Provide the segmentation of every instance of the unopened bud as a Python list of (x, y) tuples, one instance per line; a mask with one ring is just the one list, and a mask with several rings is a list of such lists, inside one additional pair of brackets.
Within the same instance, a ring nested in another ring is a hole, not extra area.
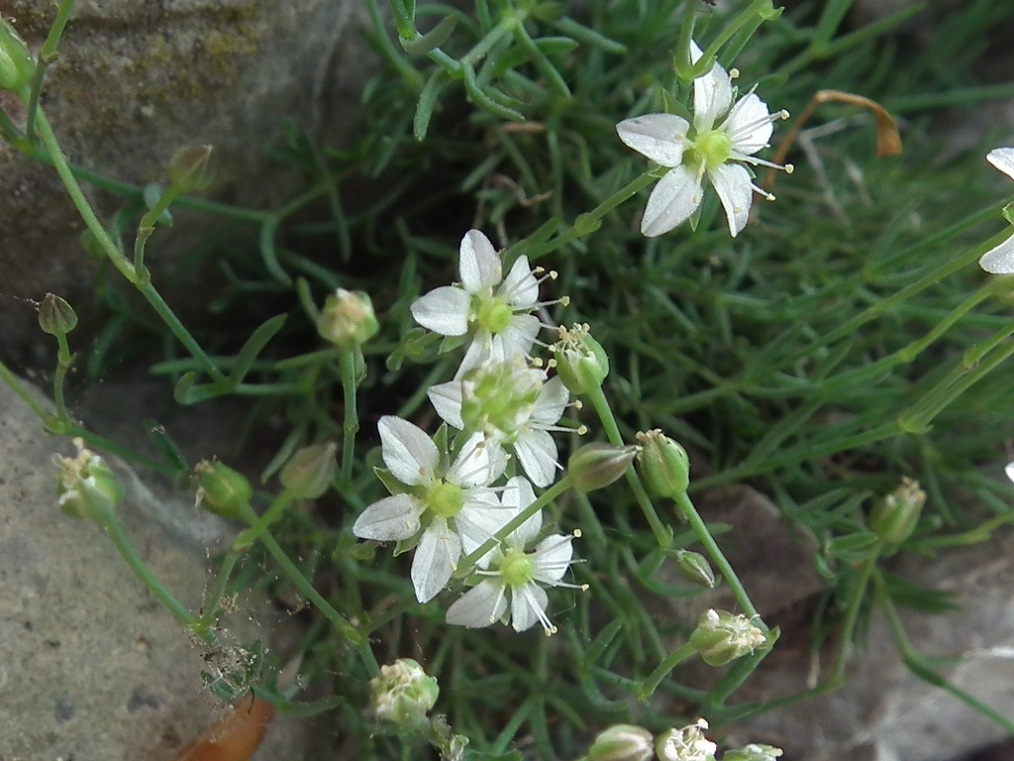
[(122, 489), (116, 476), (100, 456), (84, 447), (83, 439), (78, 438), (73, 441), (79, 450), (74, 458), (56, 457), (55, 461), (60, 469), (58, 484), (58, 506), (67, 514), (76, 518), (91, 520), (102, 525), (109, 525), (115, 518), (115, 510), (123, 496)]
[(689, 642), (708, 665), (715, 667), (723, 666), (733, 660), (752, 652), (765, 643), (765, 634), (744, 615), (736, 615), (726, 611), (718, 611), (711, 609), (702, 615), (696, 628), (689, 638)]
[(27, 99), (30, 94), (30, 87), (34, 74), (35, 67), (27, 47), (18, 35), (11, 24), (0, 18), (0, 90), (7, 90), (15, 93), (23, 99)]
[(716, 579), (714, 572), (706, 558), (701, 554), (693, 551), (677, 550), (676, 555), (677, 565), (683, 577), (695, 584), (710, 589), (715, 587)]
[(618, 447), (602, 442), (597, 442), (582, 446), (569, 458), (567, 472), (575, 489), (583, 493), (603, 488), (613, 483), (627, 472), (637, 453), (637, 447), (633, 446)]
[(590, 334), (590, 326), (586, 324), (580, 325), (576, 324), (570, 329), (560, 326), (558, 341), (552, 345), (550, 349), (556, 362), (557, 373), (566, 387), (572, 394), (581, 395), (600, 387), (609, 373), (609, 359), (604, 349)]
[(661, 761), (715, 761), (715, 754), (718, 746), (704, 736), (704, 732), (709, 726), (707, 721), (699, 718), (695, 723), (679, 729), (673, 728), (659, 735), (656, 740), (655, 747), (657, 758)]
[(651, 493), (658, 497), (671, 499), (686, 492), (689, 485), (690, 462), (686, 451), (679, 443), (667, 436), (659, 429), (638, 433), (636, 437), (642, 446), (638, 458), (639, 470), (646, 486)]
[(376, 716), (382, 720), (390, 721), (406, 729), (421, 730), (428, 725), (427, 714), (434, 706), (439, 694), (439, 688), (436, 678), (427, 675), (419, 663), (409, 658), (400, 658), (394, 664), (382, 666), (380, 673), (370, 681), (372, 706)]
[(365, 292), (353, 292), (340, 288), (335, 293), (328, 295), (317, 323), (317, 330), (320, 336), (343, 350), (351, 350), (359, 347), (377, 334), (380, 326), (376, 318), (371, 300)]
[(74, 329), (78, 322), (78, 318), (74, 310), (68, 302), (61, 297), (48, 292), (39, 306), (38, 315), (39, 324), (43, 331), (54, 336), (66, 335)]
[(884, 543), (899, 544), (908, 538), (915, 528), (926, 500), (926, 495), (915, 480), (904, 477), (899, 487), (893, 492), (885, 496), (872, 510), (867, 521), (869, 527)]
[(588, 761), (648, 761), (654, 754), (654, 739), (651, 732), (639, 726), (627, 724), (618, 724), (610, 727), (597, 735), (587, 754)]
[(723, 761), (774, 761), (783, 754), (782, 749), (772, 746), (764, 744), (751, 743), (739, 749), (726, 751), (723, 755)]
[(239, 519), (245, 516), (247, 512), (244, 508), (249, 506), (253, 496), (253, 489), (247, 478), (238, 472), (218, 461), (209, 461), (205, 460), (198, 463), (194, 469), (199, 487), (200, 502), (211, 512), (229, 519)]
[(323, 495), (329, 487), (337, 469), (335, 457), (337, 446), (333, 441), (327, 441), (298, 449), (283, 467), (279, 476), (282, 485), (298, 497), (305, 499), (315, 499)]
[(187, 193), (204, 189), (210, 186), (214, 178), (211, 166), (211, 159), (213, 151), (213, 146), (209, 145), (183, 147), (176, 152), (170, 160), (167, 172), (171, 183), (183, 193)]

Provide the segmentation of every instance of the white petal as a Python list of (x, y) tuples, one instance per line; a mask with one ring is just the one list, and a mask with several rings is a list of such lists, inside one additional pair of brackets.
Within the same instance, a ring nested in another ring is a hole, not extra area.
[(446, 614), (446, 623), (474, 628), (489, 626), (502, 616), (506, 608), (505, 585), (497, 579), (484, 579), (451, 605)]
[(555, 585), (563, 576), (570, 564), (573, 556), (572, 536), (551, 535), (540, 542), (533, 556), (533, 576), (536, 580), (548, 585)]
[(730, 139), (732, 151), (743, 155), (751, 155), (768, 146), (773, 130), (773, 124), (769, 118), (770, 114), (766, 105), (755, 93), (750, 93), (738, 101), (733, 107), (722, 128)]
[(569, 401), (569, 392), (561, 379), (557, 375), (543, 385), (536, 400), (531, 416), (531, 420), (544, 426), (556, 424), (562, 416)]
[(408, 485), (418, 485), (427, 483), (435, 478), (434, 471), (439, 462), (439, 453), (436, 446), (428, 435), (420, 428), (407, 420), (394, 416), (384, 416), (379, 420), (378, 427), (382, 442), (382, 455), (385, 464), (398, 481)]
[(1007, 475), (1008, 479), (1014, 482), (1014, 462), (1010, 462), (1005, 467), (1005, 474)]
[(507, 276), (498, 290), (498, 294), (503, 298), (515, 309), (523, 309), (532, 308), (537, 304), (539, 293), (539, 282), (532, 272), (527, 256), (521, 256), (513, 264)]
[(414, 556), (411, 572), (411, 576), (419, 602), (425, 603), (437, 595), (448, 583), (460, 556), (461, 549), (459, 537), (450, 529), (445, 519), (437, 517), (423, 533)]
[(502, 267), (500, 258), (492, 244), (484, 234), (477, 230), (470, 230), (462, 239), (459, 256), (459, 268), (462, 286), (468, 293), (475, 293), (486, 287), (493, 287), (502, 280)]
[(748, 220), (752, 201), (753, 190), (749, 172), (743, 166), (731, 164), (723, 164), (713, 170), (708, 170), (708, 175), (718, 194), (727, 215), (731, 235), (735, 237), (745, 226)]
[(420, 528), (419, 514), (420, 510), (417, 501), (408, 494), (399, 494), (382, 499), (366, 508), (353, 525), (353, 534), (360, 538), (381, 541), (393, 541), (410, 539)]
[(639, 153), (665, 167), (676, 167), (681, 163), (686, 135), (690, 124), (680, 117), (671, 114), (655, 113), (624, 120), (616, 125), (617, 132), (622, 142)]
[(543, 487), (549, 486), (555, 479), (557, 467), (557, 448), (551, 435), (543, 430), (531, 430), (519, 437), (514, 444), (514, 450), (525, 473), (536, 486)]
[(517, 631), (524, 631), (538, 622), (548, 623), (545, 611), (548, 604), (548, 596), (542, 588), (532, 583), (528, 583), (512, 590), (511, 610), (512, 626)]
[[(509, 361), (517, 357), (527, 357), (531, 350), (541, 326), (540, 320), (536, 316), (529, 314), (518, 314), (513, 316), (507, 328), (501, 333), (494, 337), (492, 356), (503, 361)], [(501, 356), (497, 357), (497, 351)]]
[[(503, 528), (516, 514), (500, 503), (495, 493), (489, 490), (489, 502), (472, 500), (453, 519), (454, 527), (460, 537), (463, 554), (471, 554)], [(501, 553), (499, 547), (495, 546), (477, 561), (477, 565), (482, 568), (487, 568), (493, 557)], [(485, 500), (485, 493), (481, 496)]]
[(706, 132), (712, 129), (717, 119), (728, 111), (732, 103), (733, 89), (730, 77), (723, 67), (716, 61), (711, 70), (694, 80), (694, 125), (698, 132)]
[[(509, 480), (501, 498), (504, 506), (504, 512), (509, 516), (507, 520), (512, 519), (535, 501), (535, 493), (529, 481), (521, 476), (515, 476)], [(541, 510), (528, 519), (510, 534), (507, 541), (509, 545), (516, 548), (523, 549), (538, 535), (542, 527), (542, 515)]]
[(467, 439), (455, 461), (447, 473), (447, 480), (466, 489), (488, 486), (502, 474), (506, 466), (506, 460), (500, 447), (486, 438), (482, 433), (474, 433)]
[(702, 198), (702, 187), (700, 177), (681, 166), (672, 170), (659, 180), (649, 197), (641, 222), (641, 233), (648, 237), (656, 237), (673, 229), (687, 220), (700, 205)]
[(458, 336), (466, 334), (468, 330), (468, 319), (470, 311), (471, 297), (463, 289), (453, 286), (444, 286), (433, 290), (418, 299), (411, 305), (410, 310), (415, 320), (423, 327), (444, 336)]
[(463, 392), (461, 381), (450, 381), (444, 383), (431, 386), (427, 394), (438, 415), (451, 426), (459, 430), (463, 429), (464, 425), (461, 415)]
[(1014, 274), (1014, 234), (1000, 244), (984, 254), (979, 260), (980, 267), (987, 272), (993, 274)]
[(1014, 180), (1014, 147), (1002, 147), (993, 150), (988, 153), (986, 158), (992, 165), (1009, 176)]
[(493, 355), (494, 347), (494, 338), (487, 330), (479, 329), (468, 346), (461, 363), (453, 378), (455, 382), (460, 382), (467, 372), (489, 361)]

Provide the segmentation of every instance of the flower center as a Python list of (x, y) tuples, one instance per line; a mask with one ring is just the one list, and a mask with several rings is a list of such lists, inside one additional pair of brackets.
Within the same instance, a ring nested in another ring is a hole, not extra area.
[(505, 584), (512, 588), (517, 588), (532, 581), (534, 566), (532, 559), (521, 550), (509, 548), (506, 552), (500, 566), (500, 574)]
[(493, 297), (482, 301), (477, 310), (475, 317), (478, 327), (485, 330), (494, 335), (501, 333), (508, 327), (513, 316), (513, 309), (501, 298)]
[(466, 384), (462, 405), (462, 417), (468, 430), (490, 431), (495, 430), (510, 439), (529, 418), (542, 386), (542, 379), (538, 372), (506, 362), (498, 362), (478, 370), (469, 377), (475, 382)]
[(464, 492), (460, 486), (444, 481), (438, 481), (428, 489), (425, 499), (425, 504), (427, 508), (437, 515), (444, 518), (451, 518), (457, 515), (464, 506)]
[(698, 136), (695, 142), (696, 151), (707, 169), (712, 170), (725, 163), (731, 155), (731, 141), (726, 133), (722, 130), (713, 130)]

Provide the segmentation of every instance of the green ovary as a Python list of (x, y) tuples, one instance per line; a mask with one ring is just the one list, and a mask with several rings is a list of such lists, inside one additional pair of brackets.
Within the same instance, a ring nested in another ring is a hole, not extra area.
[(721, 130), (715, 130), (699, 135), (695, 142), (695, 151), (708, 170), (717, 168), (726, 162), (731, 157), (731, 142), (728, 136)]
[(425, 500), (426, 507), (438, 516), (445, 518), (451, 518), (457, 515), (464, 505), (464, 492), (458, 485), (440, 481), (435, 484), (428, 490)]
[(533, 575), (533, 560), (521, 550), (508, 549), (500, 566), (500, 574), (505, 584), (512, 588), (517, 588), (532, 581)]
[(511, 307), (502, 299), (494, 297), (482, 302), (477, 309), (476, 320), (478, 326), (494, 335), (501, 333), (509, 326), (513, 313)]

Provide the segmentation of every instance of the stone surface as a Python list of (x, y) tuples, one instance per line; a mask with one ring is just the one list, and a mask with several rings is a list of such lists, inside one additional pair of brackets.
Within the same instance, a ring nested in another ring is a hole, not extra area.
[[(267, 209), (293, 186), (295, 174), (264, 156), (264, 146), (280, 135), (283, 117), (290, 117), (317, 140), (340, 142), (354, 129), (361, 88), (376, 60), (364, 41), (365, 5), (357, 0), (303, 0), (280, 3), (273, 0), (165, 0), (139, 3), (134, 0), (78, 1), (60, 45), (60, 59), (50, 67), (42, 103), (70, 161), (116, 180), (137, 184), (165, 181), (165, 165), (177, 149), (188, 144), (214, 144), (218, 181), (204, 196), (231, 203)], [(47, 291), (58, 292), (79, 308), (86, 304), (95, 264), (85, 259), (77, 239), (82, 226), (53, 170), (0, 145), (0, 267), (3, 295), (0, 311), (4, 352), (18, 356), (35, 340), (33, 307), (22, 299), (39, 300)], [(32, 50), (39, 51), (58, 5), (30, 0), (0, 0), (0, 14), (11, 19)], [(150, 242), (148, 260), (157, 274), (169, 272), (199, 232), (184, 235), (180, 227), (206, 232), (209, 225), (222, 226), (222, 219), (203, 217), (178, 225), (172, 237), (157, 233)], [(0, 105), (17, 123), (25, 119), (24, 106), (9, 96), (0, 98)], [(112, 212), (122, 199), (89, 191), (101, 212)]]
[[(77, 761), (171, 761), (208, 726), (230, 709), (206, 691), (200, 674), (227, 654), (202, 652), (163, 606), (139, 583), (99, 527), (66, 516), (56, 507), (54, 453), (71, 454), (69, 442), (44, 433), (38, 420), (6, 386), (0, 385), (0, 717), (0, 759), (11, 761), (70, 759)], [(187, 497), (151, 491), (128, 474), (123, 479), (127, 497), (120, 512), (124, 526), (147, 565), (184, 604), (197, 610), (207, 581), (205, 555), (199, 544), (222, 536), (227, 527), (213, 521), (195, 521)], [(262, 604), (243, 602), (228, 624), (229, 643), (245, 645), (258, 638), (284, 653), (294, 631), (292, 619)], [(257, 759), (301, 759), (312, 745), (307, 723), (278, 717), (270, 728)], [(163, 519), (174, 525), (171, 533), (162, 526)], [(187, 526), (181, 533), (174, 520)]]

